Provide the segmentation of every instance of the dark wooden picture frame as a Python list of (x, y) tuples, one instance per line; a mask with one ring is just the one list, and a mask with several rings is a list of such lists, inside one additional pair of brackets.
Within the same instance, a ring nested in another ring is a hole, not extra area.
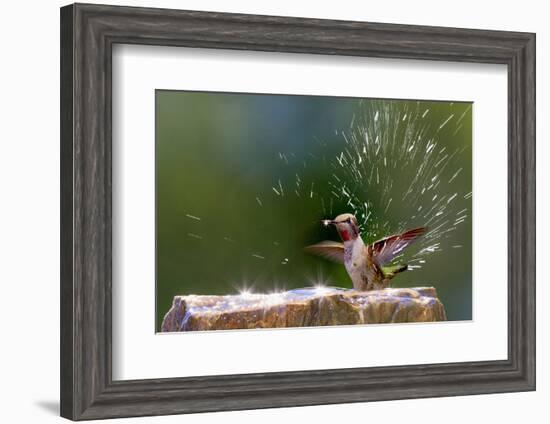
[[(527, 33), (260, 16), (76, 4), (61, 8), (61, 415), (73, 420), (281, 407), (535, 390), (535, 34)], [(117, 43), (303, 53), (506, 64), (508, 72), (508, 360), (270, 373), (141, 380), (113, 381), (111, 356), (112, 218), (111, 75), (112, 46)]]

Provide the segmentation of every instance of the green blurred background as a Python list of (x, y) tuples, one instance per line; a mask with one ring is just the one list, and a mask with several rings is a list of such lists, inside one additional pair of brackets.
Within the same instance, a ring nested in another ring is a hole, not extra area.
[[(462, 196), (472, 188), (471, 153), (472, 124), (470, 103), (362, 99), (312, 96), (217, 93), (156, 90), (157, 293), (156, 325), (158, 330), (175, 294), (232, 294), (246, 288), (258, 293), (322, 284), (352, 288), (344, 267), (304, 253), (303, 246), (327, 239), (339, 240), (334, 229), (321, 226), (319, 220), (352, 211), (344, 199), (333, 196), (334, 172), (349, 187), (358, 186), (346, 173), (334, 168), (335, 158), (342, 153), (344, 141), (341, 131), (353, 131), (353, 126), (382, 106), (391, 104), (393, 113), (430, 109), (423, 119), (422, 137), (436, 140), (449, 151), (460, 146), (462, 150), (444, 172), (446, 182), (459, 167), (463, 170), (446, 186), (439, 189), (461, 193), (451, 204), (455, 211), (468, 209), (467, 219), (442, 243), (442, 251), (432, 254), (422, 268), (399, 275), (392, 282), (393, 287), (435, 286), (446, 309), (449, 320), (467, 320), (472, 318), (472, 299), (471, 198)], [(378, 190), (360, 191), (355, 195), (375, 205), (374, 218), (387, 222), (384, 231), (398, 231), (398, 223), (406, 221), (409, 227), (424, 225), (423, 218), (414, 214), (406, 202), (394, 202), (387, 210), (377, 205)], [(409, 174), (397, 163), (379, 178), (392, 181), (392, 191), (398, 196), (406, 190), (417, 165), (413, 164)], [(393, 137), (405, 137), (407, 128), (396, 121)], [(363, 229), (368, 236), (365, 241), (389, 235)], [(451, 114), (454, 118), (441, 127)]]

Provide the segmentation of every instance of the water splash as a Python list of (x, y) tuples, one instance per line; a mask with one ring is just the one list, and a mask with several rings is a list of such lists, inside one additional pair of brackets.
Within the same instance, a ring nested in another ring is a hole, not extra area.
[[(471, 154), (470, 146), (457, 146), (448, 142), (449, 134), (455, 135), (462, 127), (467, 112), (471, 111), (471, 105), (462, 111), (448, 104), (449, 113), (438, 120), (441, 111), (428, 109), (425, 102), (402, 102), (379, 100), (367, 100), (360, 103), (359, 110), (352, 116), (350, 128), (335, 131), (335, 135), (342, 140), (342, 149), (332, 157), (319, 156), (308, 154), (296, 160), (305, 168), (313, 161), (325, 160), (327, 169), (326, 193), (321, 189), (314, 190), (322, 181), (307, 181), (306, 174), (297, 169), (293, 183), (294, 194), (308, 202), (308, 206), (319, 208), (325, 218), (333, 218), (333, 208), (338, 212), (351, 212), (358, 218), (364, 240), (369, 242), (419, 226), (428, 226), (428, 232), (406, 253), (413, 265), (409, 269), (418, 269), (426, 262), (425, 258), (448, 247), (456, 249), (463, 246), (453, 241), (454, 232), (470, 218), (471, 187), (463, 166), (462, 155)], [(281, 179), (276, 179), (273, 190), (280, 197), (282, 192)], [(316, 140), (323, 147), (328, 145), (321, 140)], [(285, 166), (292, 166), (291, 162), (285, 161)]]

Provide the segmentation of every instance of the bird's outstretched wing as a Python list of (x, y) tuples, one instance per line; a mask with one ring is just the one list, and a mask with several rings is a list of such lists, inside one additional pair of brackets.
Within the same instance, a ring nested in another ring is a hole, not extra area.
[(333, 241), (325, 241), (309, 246), (308, 245), (305, 249), (306, 252), (320, 256), (337, 263), (344, 263), (344, 245), (341, 243)]
[(372, 253), (373, 259), (379, 266), (382, 266), (389, 263), (405, 249), (409, 245), (425, 232), (426, 228), (424, 227), (414, 228), (397, 235), (393, 235), (377, 241), (370, 245), (368, 248)]

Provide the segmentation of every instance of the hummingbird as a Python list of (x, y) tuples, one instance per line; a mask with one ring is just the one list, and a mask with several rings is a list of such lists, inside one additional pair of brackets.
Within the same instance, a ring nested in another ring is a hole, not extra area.
[(339, 215), (333, 220), (326, 219), (321, 222), (326, 226), (334, 224), (343, 242), (325, 241), (306, 247), (306, 251), (344, 265), (353, 283), (354, 289), (362, 291), (377, 290), (388, 287), (390, 280), (398, 274), (408, 269), (408, 265), (404, 264), (390, 266), (391, 261), (420, 236), (425, 233), (426, 227), (416, 228), (378, 240), (371, 244), (366, 245), (361, 237), (358, 222), (355, 216), (349, 213)]

